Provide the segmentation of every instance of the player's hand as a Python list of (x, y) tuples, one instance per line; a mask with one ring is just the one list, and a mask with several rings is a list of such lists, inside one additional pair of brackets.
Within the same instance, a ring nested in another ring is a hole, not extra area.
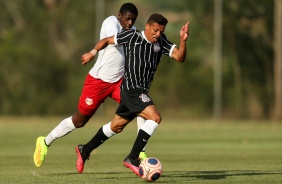
[(81, 56), (82, 65), (84, 65), (91, 61), (93, 59), (94, 55), (91, 53), (86, 53)]
[(183, 27), (182, 25), (182, 29), (180, 31), (180, 38), (184, 40), (185, 42), (186, 40), (189, 36), (189, 22), (187, 22)]

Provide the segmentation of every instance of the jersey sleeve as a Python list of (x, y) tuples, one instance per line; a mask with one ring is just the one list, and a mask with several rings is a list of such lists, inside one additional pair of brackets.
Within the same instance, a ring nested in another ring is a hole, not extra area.
[(113, 21), (109, 21), (106, 25), (104, 31), (105, 29), (105, 37), (109, 37), (114, 35), (115, 34), (119, 32), (118, 28), (115, 22)]
[(134, 34), (135, 31), (136, 33), (136, 30), (130, 30), (128, 31), (124, 31), (120, 33), (117, 33), (114, 37), (115, 44), (123, 45), (124, 44), (128, 43)]
[(164, 34), (160, 37), (163, 49), (163, 54), (167, 55), (171, 57), (172, 57), (172, 53), (173, 49), (177, 46), (176, 45), (168, 40)]

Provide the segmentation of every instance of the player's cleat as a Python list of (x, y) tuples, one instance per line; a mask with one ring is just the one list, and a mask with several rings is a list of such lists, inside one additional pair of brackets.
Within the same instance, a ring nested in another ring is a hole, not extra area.
[(85, 160), (88, 159), (89, 159), (90, 155), (85, 159), (83, 159), (82, 154), (83, 145), (79, 145), (75, 147), (76, 152), (78, 157), (77, 158), (76, 164), (76, 168), (79, 173), (82, 173), (84, 168)]
[(123, 162), (123, 165), (128, 168), (134, 173), (138, 176), (140, 177), (139, 170), (139, 162), (137, 159), (138, 166), (132, 164), (132, 161), (127, 157), (126, 157)]
[(141, 162), (147, 158), (148, 158), (148, 157), (145, 151), (141, 151), (143, 152), (140, 152), (139, 157), (140, 162)]
[(46, 154), (47, 156), (48, 147), (45, 143), (44, 139), (46, 138), (42, 136), (40, 137), (38, 137), (36, 141), (36, 148), (34, 154), (34, 162), (36, 166), (37, 167), (41, 167), (44, 161)]

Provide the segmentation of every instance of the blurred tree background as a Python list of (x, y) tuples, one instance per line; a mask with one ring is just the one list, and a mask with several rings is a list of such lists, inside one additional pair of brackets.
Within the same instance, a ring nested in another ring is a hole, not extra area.
[[(190, 21), (190, 36), (187, 42), (187, 58), (185, 63), (180, 64), (165, 56), (164, 56), (156, 74), (150, 93), (161, 113), (173, 116), (189, 118), (213, 118), (214, 91), (213, 87), (214, 65), (213, 49), (214, 45), (214, 0), (173, 0), (152, 1), (148, 0), (134, 0), (130, 1), (118, 0), (35, 0), (31, 1), (19, 0), (0, 0), (0, 115), (68, 115), (75, 112), (83, 83), (86, 75), (93, 65), (95, 60), (85, 66), (81, 66), (80, 55), (92, 49), (97, 40), (102, 20), (110, 15), (117, 15), (120, 5), (126, 2), (133, 2), (139, 10), (139, 15), (135, 25), (139, 30), (143, 30), (147, 19), (151, 13), (158, 12), (167, 17), (169, 21), (165, 33), (169, 39), (179, 45), (179, 32), (182, 25)], [(223, 0), (222, 45), (222, 118), (251, 119), (281, 118), (281, 108), (277, 116), (273, 115), (277, 94), (275, 90), (277, 86), (275, 82), (275, 50), (274, 46), (275, 36), (275, 2), (281, 6), (281, 0)], [(113, 114), (118, 104), (109, 99), (101, 108), (103, 114)], [(103, 3), (104, 10), (98, 11), (96, 7)]]

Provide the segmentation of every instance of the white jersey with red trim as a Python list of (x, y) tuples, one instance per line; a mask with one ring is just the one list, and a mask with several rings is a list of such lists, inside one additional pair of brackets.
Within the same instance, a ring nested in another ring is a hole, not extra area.
[[(123, 77), (124, 73), (124, 55), (123, 46), (119, 45), (111, 44), (104, 49), (99, 51), (97, 60), (96, 61), (93, 68), (89, 71), (89, 74), (95, 78), (101, 79), (102, 80), (106, 82), (113, 83), (119, 80)], [(110, 16), (103, 21), (102, 26), (100, 32), (100, 39), (111, 36), (122, 31), (122, 27), (119, 21), (116, 16)], [(132, 29), (136, 29), (133, 25)]]

